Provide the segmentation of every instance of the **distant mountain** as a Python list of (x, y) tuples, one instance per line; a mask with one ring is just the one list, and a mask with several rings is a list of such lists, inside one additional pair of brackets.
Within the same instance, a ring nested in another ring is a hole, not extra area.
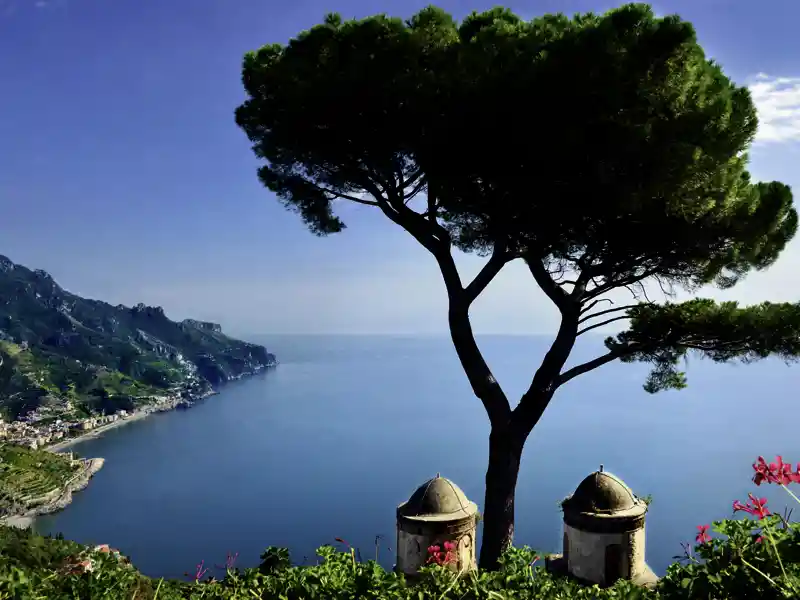
[(81, 413), (104, 413), (133, 408), (151, 397), (168, 393), (199, 394), (209, 391), (213, 385), (254, 373), (276, 363), (275, 357), (262, 346), (226, 337), (218, 324), (187, 319), (176, 323), (166, 317), (162, 308), (140, 304), (130, 307), (81, 298), (62, 289), (46, 271), (28, 269), (0, 255), (0, 413), (13, 420), (41, 407), (58, 406)]

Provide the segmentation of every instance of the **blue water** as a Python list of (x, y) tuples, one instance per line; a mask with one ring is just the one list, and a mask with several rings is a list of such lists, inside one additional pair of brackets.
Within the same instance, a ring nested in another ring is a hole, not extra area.
[[(109, 543), (127, 555), (149, 576), (181, 577), (199, 562), (223, 564), (227, 551), (239, 552), (238, 565), (255, 566), (263, 549), (269, 545), (288, 546), (295, 561), (314, 560), (314, 548), (340, 537), (361, 548), (364, 558), (375, 556), (375, 535), (386, 536), (379, 562), (392, 565), (395, 508), (420, 484), (438, 472), (459, 484), (471, 499), (482, 505), (489, 425), (480, 402), (474, 398), (447, 338), (358, 336), (278, 336), (261, 339), (282, 361), (276, 370), (226, 386), (221, 393), (186, 411), (166, 413), (126, 426), (74, 447), (81, 455), (106, 457), (105, 467), (65, 511), (36, 521), (39, 532), (58, 532), (83, 543)], [(558, 551), (561, 537), (559, 501), (601, 463), (621, 477), (639, 494), (654, 496), (647, 522), (647, 561), (661, 574), (685, 541), (693, 539), (696, 525), (729, 516), (733, 499), (746, 499), (752, 462), (758, 454), (800, 459), (797, 397), (800, 370), (773, 360), (740, 367), (696, 361), (689, 364), (689, 389), (650, 396), (641, 389), (647, 366), (613, 363), (570, 382), (560, 390), (526, 445), (518, 486), (516, 542), (547, 551)], [(488, 361), (510, 397), (520, 397), (546, 347), (546, 338), (494, 336), (478, 339)], [(575, 362), (581, 362), (603, 350), (598, 337), (576, 351)], [(760, 489), (777, 508), (787, 505), (781, 490)]]

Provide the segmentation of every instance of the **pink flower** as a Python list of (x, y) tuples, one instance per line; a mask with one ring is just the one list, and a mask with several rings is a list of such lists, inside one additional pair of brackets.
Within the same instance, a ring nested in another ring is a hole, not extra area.
[(766, 508), (767, 498), (756, 498), (752, 493), (748, 494), (750, 499), (745, 505), (738, 501), (734, 501), (733, 506), (733, 511), (736, 512), (742, 511), (762, 519), (766, 518), (770, 513), (769, 509)]
[(441, 551), (441, 547), (438, 545), (432, 545), (427, 548), (428, 556), (427, 563), (441, 564), (444, 553)]
[(753, 482), (757, 485), (761, 485), (761, 483), (776, 483), (784, 486), (790, 483), (800, 483), (800, 462), (797, 467), (793, 472), (791, 463), (783, 463), (782, 456), (778, 455), (775, 461), (767, 464), (763, 457), (759, 456), (753, 466), (754, 471)]
[(697, 525), (698, 533), (696, 537), (696, 541), (698, 544), (702, 544), (712, 541), (708, 533), (709, 525)]
[(432, 545), (428, 547), (428, 558), (426, 562), (441, 565), (449, 564), (457, 562), (456, 545), (454, 542), (446, 541), (443, 544), (444, 548), (444, 552), (439, 545)]

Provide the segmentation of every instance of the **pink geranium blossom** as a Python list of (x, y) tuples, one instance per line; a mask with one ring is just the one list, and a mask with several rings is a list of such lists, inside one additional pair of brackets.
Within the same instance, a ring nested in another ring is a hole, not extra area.
[(439, 565), (452, 564), (457, 562), (456, 545), (455, 543), (448, 541), (443, 542), (444, 550), (438, 545), (432, 545), (428, 547), (428, 556), (427, 563), (437, 564)]
[(770, 513), (769, 509), (766, 507), (767, 499), (765, 498), (757, 498), (752, 493), (748, 494), (750, 499), (745, 505), (738, 501), (734, 501), (733, 506), (734, 512), (742, 511), (762, 519), (766, 518)]
[(696, 537), (696, 541), (698, 544), (702, 544), (712, 541), (708, 533), (709, 525), (697, 525), (698, 533)]
[(761, 485), (761, 483), (774, 483), (785, 486), (791, 483), (800, 483), (800, 462), (793, 471), (791, 463), (784, 463), (781, 455), (777, 455), (774, 462), (767, 463), (763, 457), (759, 456), (753, 466), (754, 471), (753, 482), (757, 485)]

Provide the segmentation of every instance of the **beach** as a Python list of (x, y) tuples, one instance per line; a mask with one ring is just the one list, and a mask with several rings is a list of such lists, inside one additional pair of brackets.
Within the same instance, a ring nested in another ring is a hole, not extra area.
[[(145, 418), (154, 413), (165, 412), (174, 410), (181, 400), (178, 398), (174, 398), (166, 402), (156, 405), (150, 405), (145, 408), (135, 411), (126, 417), (110, 423), (88, 430), (84, 433), (76, 437), (65, 439), (43, 448), (55, 453), (59, 453), (71, 447), (84, 441), (98, 437), (109, 430), (117, 428)], [(192, 401), (196, 402), (217, 394), (219, 393), (214, 390), (210, 390), (205, 393), (192, 397)]]
[(83, 441), (98, 437), (109, 430), (117, 428), (142, 419), (150, 415), (152, 411), (138, 411), (125, 418), (94, 428), (79, 436), (63, 440), (46, 447), (45, 449), (52, 452), (57, 453), (61, 452)]

